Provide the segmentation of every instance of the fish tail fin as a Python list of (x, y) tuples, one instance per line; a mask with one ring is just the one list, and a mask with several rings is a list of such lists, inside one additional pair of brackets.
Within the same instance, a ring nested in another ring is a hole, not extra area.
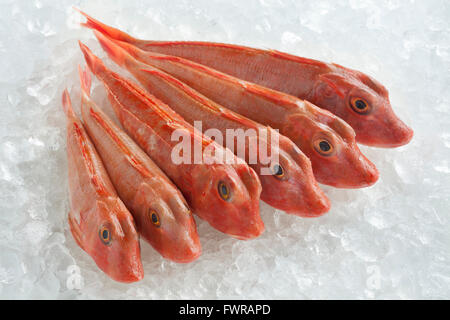
[(97, 31), (93, 31), (103, 49), (114, 62), (120, 66), (124, 66), (129, 59), (134, 59), (125, 49), (120, 46), (113, 40), (109, 38), (103, 34)]
[(123, 32), (117, 29), (107, 25), (91, 17), (87, 14), (79, 9), (75, 7), (72, 8), (77, 11), (84, 16), (88, 20), (84, 23), (81, 23), (82, 26), (92, 29), (97, 30), (102, 33), (105, 34), (114, 39), (131, 43), (135, 43), (139, 41), (138, 40)]
[(80, 64), (78, 67), (81, 87), (83, 94), (84, 94), (88, 97), (90, 96), (91, 84), (92, 81), (89, 70), (87, 68), (83, 70), (83, 69)]
[(102, 72), (106, 71), (106, 68), (101, 59), (94, 55), (90, 49), (80, 41), (79, 40), (79, 45), (84, 56), (86, 62), (89, 68), (94, 75), (98, 76), (102, 74)]
[(63, 92), (62, 97), (62, 105), (64, 112), (67, 116), (68, 117), (75, 117), (75, 114), (73, 110), (69, 92), (68, 91), (66, 88)]
[[(150, 52), (144, 51), (142, 49), (135, 45), (128, 42), (126, 42), (111, 38), (108, 37), (109, 41), (110, 40), (116, 45), (121, 48), (133, 57), (139, 61), (143, 54), (147, 55), (150, 55)], [(157, 53), (154, 54), (158, 55)]]

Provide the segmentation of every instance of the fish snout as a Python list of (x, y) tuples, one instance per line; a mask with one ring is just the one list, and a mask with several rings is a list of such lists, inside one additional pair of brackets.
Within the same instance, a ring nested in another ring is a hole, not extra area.
[(144, 275), (144, 273), (142, 267), (142, 266), (138, 269), (130, 269), (130, 272), (128, 272), (128, 279), (127, 277), (128, 282), (137, 282), (143, 279)]
[(339, 161), (334, 162), (334, 166), (330, 166), (324, 170), (320, 170), (320, 179), (318, 178), (319, 182), (339, 188), (346, 188), (350, 189), (367, 187), (372, 185), (379, 179), (379, 172), (375, 165), (367, 158), (362, 154), (355, 142), (354, 143), (344, 148), (342, 148), (338, 156)]
[(321, 216), (329, 211), (331, 207), (331, 203), (327, 196), (325, 195), (323, 191), (319, 189), (320, 190), (313, 191), (311, 196), (308, 196), (307, 205), (307, 207), (308, 213), (304, 216), (309, 217), (317, 217)]
[(360, 153), (359, 157), (357, 161), (354, 165), (349, 164), (352, 171), (347, 173), (347, 179), (345, 185), (341, 186), (344, 188), (361, 188), (368, 187), (376, 183), (379, 177), (379, 172), (375, 165), (361, 153)]
[[(292, 183), (294, 185), (284, 192), (291, 200), (286, 201), (287, 204), (292, 201), (292, 208), (291, 213), (304, 217), (314, 217), (322, 215), (330, 210), (330, 201), (317, 183), (317, 179), (314, 173), (312, 163), (308, 157), (302, 152), (299, 149), (298, 152), (293, 154), (295, 160), (298, 166), (299, 172), (298, 176), (292, 176)], [(290, 192), (298, 190), (295, 194)]]
[(230, 231), (229, 234), (235, 238), (242, 240), (246, 240), (255, 238), (261, 235), (264, 231), (265, 227), (262, 219), (260, 215), (259, 199), (253, 199), (253, 200), (240, 203), (235, 209), (234, 218), (230, 220), (228, 226)]
[(130, 252), (129, 252), (123, 257), (119, 263), (119, 267), (115, 270), (118, 270), (114, 276), (114, 280), (126, 283), (136, 282), (142, 280), (144, 276), (143, 266), (140, 257), (140, 247), (137, 251), (130, 248)]
[(412, 140), (414, 133), (412, 129), (405, 124), (400, 120), (398, 120), (399, 122), (392, 130), (392, 135), (393, 137), (392, 142), (387, 146), (390, 147), (399, 147), (407, 144)]
[(242, 213), (245, 218), (245, 225), (243, 225), (245, 234), (247, 234), (247, 239), (251, 239), (255, 238), (259, 236), (264, 232), (265, 228), (263, 221), (260, 214), (260, 208), (259, 204), (260, 198), (254, 200), (253, 199), (254, 203), (248, 203), (244, 208)]
[(185, 256), (189, 257), (187, 262), (190, 262), (197, 259), (201, 254), (202, 253), (202, 249), (201, 245), (199, 241), (193, 241), (192, 244), (188, 245), (185, 250), (186, 254)]
[(386, 115), (382, 122), (373, 120), (369, 129), (363, 130), (358, 130), (357, 137), (358, 142), (370, 146), (384, 148), (396, 148), (408, 144), (411, 140), (414, 134), (412, 129), (408, 126), (394, 114)]
[(233, 183), (228, 183), (231, 187), (231, 199), (227, 201), (220, 198), (220, 204), (216, 205), (211, 209), (215, 216), (216, 224), (220, 226), (220, 230), (238, 239), (251, 239), (260, 235), (264, 230), (264, 225), (260, 215), (259, 204), (262, 188), (260, 180), (258, 176), (254, 170), (246, 164), (234, 166), (235, 173), (229, 176), (234, 178)]
[(249, 221), (244, 225), (242, 227), (237, 233), (232, 236), (235, 238), (241, 240), (248, 240), (253, 239), (258, 237), (264, 232), (265, 228), (264, 224), (258, 212), (258, 216), (250, 221)]
[(320, 188), (316, 183), (314, 186), (309, 186), (308, 188), (304, 188), (302, 192), (290, 193), (288, 196), (288, 201), (285, 201), (286, 205), (284, 209), (287, 213), (295, 215), (302, 217), (317, 217), (322, 215), (329, 211), (331, 206), (330, 200)]
[(365, 178), (364, 177), (365, 186), (364, 183), (360, 186), (366, 187), (371, 186), (377, 182), (379, 178), (379, 172), (375, 165), (367, 159), (366, 158), (367, 165), (366, 163), (366, 168), (364, 176)]
[(172, 260), (179, 263), (188, 263), (193, 261), (197, 259), (202, 253), (202, 248), (198, 236), (189, 235), (175, 248), (176, 252)]
[(259, 213), (259, 198), (255, 199), (245, 198), (235, 202), (232, 197), (230, 202), (223, 201), (222, 199), (218, 199), (218, 201), (208, 201), (206, 206), (205, 204), (201, 210), (196, 210), (197, 215), (201, 218), (207, 220), (212, 227), (237, 239), (250, 239), (258, 236), (264, 231), (264, 225)]

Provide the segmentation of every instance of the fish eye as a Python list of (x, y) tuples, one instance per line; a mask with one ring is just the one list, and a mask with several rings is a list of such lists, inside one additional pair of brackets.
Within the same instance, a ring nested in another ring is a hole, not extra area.
[(156, 227), (159, 227), (161, 224), (159, 217), (155, 210), (150, 209), (148, 214), (151, 221)]
[(333, 154), (334, 149), (331, 143), (325, 139), (321, 138), (314, 141), (314, 149), (320, 154), (324, 156), (329, 156)]
[(285, 173), (283, 168), (280, 164), (276, 163), (277, 164), (272, 165), (271, 169), (272, 173), (276, 178), (280, 179), (284, 177)]
[(102, 226), (99, 230), (99, 236), (102, 243), (106, 245), (110, 245), (111, 243), (111, 233), (108, 227), (104, 226)]
[(352, 98), (350, 102), (351, 108), (356, 112), (360, 114), (368, 114), (370, 110), (370, 106), (369, 105), (364, 99), (360, 98)]
[(231, 193), (227, 185), (222, 181), (220, 181), (218, 185), (218, 191), (221, 198), (226, 201), (229, 201), (231, 197)]

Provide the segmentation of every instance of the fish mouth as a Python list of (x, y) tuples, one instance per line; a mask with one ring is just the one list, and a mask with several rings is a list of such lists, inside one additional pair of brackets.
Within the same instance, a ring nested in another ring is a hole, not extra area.
[(393, 131), (393, 139), (390, 140), (384, 143), (380, 143), (376, 146), (380, 147), (389, 148), (394, 148), (403, 146), (409, 143), (412, 139), (414, 135), (414, 131), (409, 127), (404, 124)]
[(254, 212), (249, 214), (252, 218), (246, 222), (245, 227), (238, 229), (238, 233), (237, 233), (233, 235), (232, 236), (238, 239), (244, 240), (248, 240), (253, 239), (258, 237), (264, 232), (265, 228), (264, 222), (263, 221), (260, 215), (259, 208), (259, 202), (258, 200), (258, 204), (257, 209), (250, 210)]
[(301, 195), (297, 193), (293, 193), (287, 197), (292, 199), (292, 201), (284, 201), (279, 207), (279, 209), (285, 211), (286, 213), (302, 217), (318, 217), (326, 213), (330, 210), (331, 206), (330, 200), (328, 198), (318, 185), (314, 188), (310, 188), (309, 190), (303, 191)]
[(240, 209), (236, 209), (234, 221), (228, 226), (228, 230), (227, 234), (234, 238), (241, 240), (248, 240), (256, 238), (260, 236), (264, 232), (265, 228), (264, 223), (260, 215), (259, 203), (259, 199), (257, 200), (252, 200), (252, 203), (241, 205)]
[(366, 171), (365, 178), (365, 183), (366, 183), (365, 187), (368, 187), (373, 185), (378, 181), (379, 177), (379, 172), (375, 165), (370, 162), (370, 164), (373, 166), (368, 170)]
[(249, 240), (254, 239), (258, 237), (264, 232), (265, 228), (263, 221), (260, 219), (256, 221), (247, 227), (243, 232), (239, 232), (234, 234), (230, 234), (230, 236), (239, 240)]
[(402, 146), (408, 144), (412, 139), (414, 135), (413, 130), (398, 118), (393, 118), (395, 119), (385, 121), (382, 126), (376, 125), (370, 130), (358, 130), (356, 138), (357, 142), (361, 144), (373, 147), (384, 148), (394, 148)]
[(190, 248), (190, 252), (185, 256), (187, 257), (181, 260), (184, 260), (179, 262), (183, 263), (188, 263), (193, 261), (199, 258), (202, 253), (202, 249), (200, 245), (199, 243), (199, 245), (194, 247), (195, 248)]
[(215, 229), (234, 238), (241, 239), (251, 239), (260, 235), (264, 230), (264, 225), (259, 213), (259, 199), (249, 199), (247, 203), (242, 203), (238, 204), (213, 202), (210, 206), (202, 208), (201, 210), (193, 210), (201, 219), (205, 220)]
[(323, 215), (329, 211), (331, 207), (331, 203), (329, 199), (325, 195), (323, 192), (319, 192), (321, 193), (320, 195), (316, 195), (312, 197), (308, 197), (308, 199), (311, 199), (308, 203), (307, 207), (308, 211), (306, 215), (303, 216), (308, 217), (318, 217)]
[(177, 246), (176, 252), (174, 252), (167, 257), (169, 259), (172, 261), (179, 263), (189, 263), (195, 261), (200, 256), (202, 252), (202, 248), (199, 241), (192, 241), (188, 242), (185, 242), (183, 245)]
[(119, 269), (121, 270), (110, 277), (116, 281), (126, 283), (138, 282), (144, 278), (144, 273), (142, 264), (140, 260), (138, 261), (131, 261), (128, 266), (125, 267), (125, 269)]
[[(363, 188), (371, 186), (377, 182), (379, 178), (379, 172), (375, 165), (359, 151), (352, 150), (348, 150), (349, 154), (343, 159), (333, 166), (325, 166), (327, 164), (316, 166), (314, 173), (318, 182), (327, 185), (337, 188), (348, 189), (354, 189)], [(359, 149), (356, 145), (350, 149), (356, 148)]]
[(412, 140), (414, 133), (412, 129), (408, 128), (407, 130), (403, 130), (403, 132), (390, 137), (386, 139), (369, 139), (371, 138), (366, 139), (360, 138), (356, 140), (360, 143), (367, 146), (379, 148), (395, 148), (403, 146), (408, 144)]
[[(368, 159), (361, 153), (358, 159), (358, 163), (354, 166), (356, 169), (353, 175), (353, 179), (350, 178), (347, 183), (341, 186), (343, 188), (362, 188), (369, 187), (373, 185), (378, 181), (379, 177), (379, 172), (377, 168), (374, 163), (373, 163)], [(349, 172), (348, 177), (352, 176)]]
[(373, 185), (378, 181), (379, 177), (379, 172), (375, 165), (368, 159), (361, 155), (363, 157), (364, 157), (360, 166), (361, 170), (360, 169), (360, 174), (356, 176), (355, 181), (351, 181), (348, 185), (342, 187), (347, 188), (362, 188), (369, 187)]
[(144, 277), (144, 273), (142, 272), (131, 272), (133, 273), (129, 273), (127, 278), (126, 281), (129, 282), (137, 282), (143, 279)]

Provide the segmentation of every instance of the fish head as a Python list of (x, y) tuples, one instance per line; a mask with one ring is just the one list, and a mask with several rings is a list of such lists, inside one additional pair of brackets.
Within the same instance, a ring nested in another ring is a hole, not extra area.
[(284, 129), (286, 133), (311, 161), (314, 174), (318, 182), (340, 188), (358, 188), (370, 186), (378, 180), (379, 174), (375, 165), (362, 154), (355, 140), (355, 132), (346, 122), (327, 111), (318, 108), (305, 102), (307, 108), (311, 109), (308, 114), (298, 113), (294, 113), (288, 117), (287, 125)]
[(259, 175), (262, 187), (261, 199), (288, 213), (306, 217), (317, 217), (329, 211), (330, 207), (330, 202), (318, 185), (313, 173), (311, 163), (307, 156), (288, 138), (280, 134), (274, 130), (268, 127), (268, 134), (263, 134), (261, 131), (256, 144), (249, 141), (249, 150), (250, 154), (258, 155), (260, 161), (254, 161), (249, 157), (249, 163), (252, 163), (252, 167)]
[(334, 64), (333, 72), (320, 75), (314, 86), (311, 102), (330, 111), (347, 122), (356, 132), (358, 142), (367, 145), (381, 147), (396, 147), (407, 144), (412, 139), (413, 131), (405, 123), (400, 120), (394, 112), (391, 106), (387, 89), (381, 84), (374, 79), (360, 72), (342, 67)]
[(112, 278), (121, 282), (133, 282), (141, 280), (144, 274), (141, 262), (139, 237), (132, 216), (121, 201), (117, 199), (106, 199), (97, 201), (95, 210), (97, 211), (96, 218), (90, 223), (95, 224), (90, 228), (95, 231), (89, 235), (90, 238), (88, 246), (92, 252), (92, 256), (99, 267)]
[(201, 164), (193, 165), (191, 186), (192, 194), (190, 197), (192, 206), (200, 217), (206, 220), (215, 228), (238, 239), (250, 239), (259, 236), (264, 230), (264, 225), (259, 212), (259, 203), (261, 191), (261, 185), (257, 175), (247, 164), (242, 161), (238, 161), (232, 164), (217, 163), (211, 164)]
[(161, 177), (154, 177), (152, 180), (142, 184), (139, 189), (136, 199), (136, 205), (143, 210), (135, 219), (139, 231), (144, 238), (159, 252), (166, 258), (181, 263), (190, 262), (198, 258), (201, 253), (201, 245), (197, 231), (196, 224), (191, 211), (180, 191), (174, 186), (166, 180), (162, 181)]

